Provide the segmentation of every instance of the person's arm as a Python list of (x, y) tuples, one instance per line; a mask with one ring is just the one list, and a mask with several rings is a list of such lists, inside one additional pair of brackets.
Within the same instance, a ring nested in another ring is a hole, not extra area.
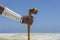
[(21, 21), (23, 20), (21, 18), (22, 16), (13, 11), (6, 7), (1, 6), (0, 5), (0, 9), (3, 7), (3, 9), (2, 13), (0, 13), (2, 15), (6, 17), (14, 20), (22, 22)]
[(28, 23), (32, 24), (33, 22), (33, 17), (30, 18), (29, 16), (22, 16), (13, 11), (8, 8), (3, 6), (4, 5), (0, 5), (0, 15), (2, 15), (11, 19), (18, 21), (22, 23), (28, 24)]

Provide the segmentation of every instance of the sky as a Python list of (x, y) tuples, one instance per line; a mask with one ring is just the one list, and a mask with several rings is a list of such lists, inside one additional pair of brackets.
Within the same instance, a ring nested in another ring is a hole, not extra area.
[[(34, 22), (31, 27), (31, 33), (60, 33), (60, 0), (0, 0), (0, 4), (5, 5), (3, 6), (7, 7), (17, 13), (22, 16), (28, 15), (28, 12), (30, 8), (37, 8), (38, 10), (38, 14), (32, 16), (34, 17)], [(0, 16), (0, 33), (27, 33), (27, 25), (25, 24), (21, 24), (21, 22), (18, 22), (14, 20), (12, 20), (1, 15)]]

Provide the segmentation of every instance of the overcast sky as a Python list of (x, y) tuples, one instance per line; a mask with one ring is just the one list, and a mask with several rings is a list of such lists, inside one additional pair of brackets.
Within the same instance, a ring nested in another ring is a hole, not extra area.
[[(37, 15), (33, 15), (34, 17), (34, 22), (31, 28), (31, 32), (34, 33), (60, 33), (60, 0), (0, 0), (0, 4), (2, 4), (15, 12), (16, 12), (20, 15), (22, 16), (27, 15), (28, 15), (28, 10), (31, 8), (37, 8), (38, 10), (38, 14)], [(21, 32), (26, 33), (27, 31), (27, 25), (25, 24), (21, 24), (21, 23), (7, 18), (2, 16), (1, 14), (0, 17), (0, 33), (23, 33)]]

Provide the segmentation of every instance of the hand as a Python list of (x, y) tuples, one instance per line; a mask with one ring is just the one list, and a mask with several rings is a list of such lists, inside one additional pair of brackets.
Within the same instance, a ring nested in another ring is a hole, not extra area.
[(29, 24), (31, 25), (33, 22), (33, 17), (31, 16), (32, 17), (27, 16), (23, 16), (22, 19), (22, 23)]

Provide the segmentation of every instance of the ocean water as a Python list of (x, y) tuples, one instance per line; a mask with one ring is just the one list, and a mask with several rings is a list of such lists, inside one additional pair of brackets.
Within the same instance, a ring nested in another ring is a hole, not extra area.
[[(30, 40), (60, 40), (60, 33), (31, 33), (30, 38), (31, 36)], [(27, 33), (0, 33), (0, 40), (27, 40)]]

